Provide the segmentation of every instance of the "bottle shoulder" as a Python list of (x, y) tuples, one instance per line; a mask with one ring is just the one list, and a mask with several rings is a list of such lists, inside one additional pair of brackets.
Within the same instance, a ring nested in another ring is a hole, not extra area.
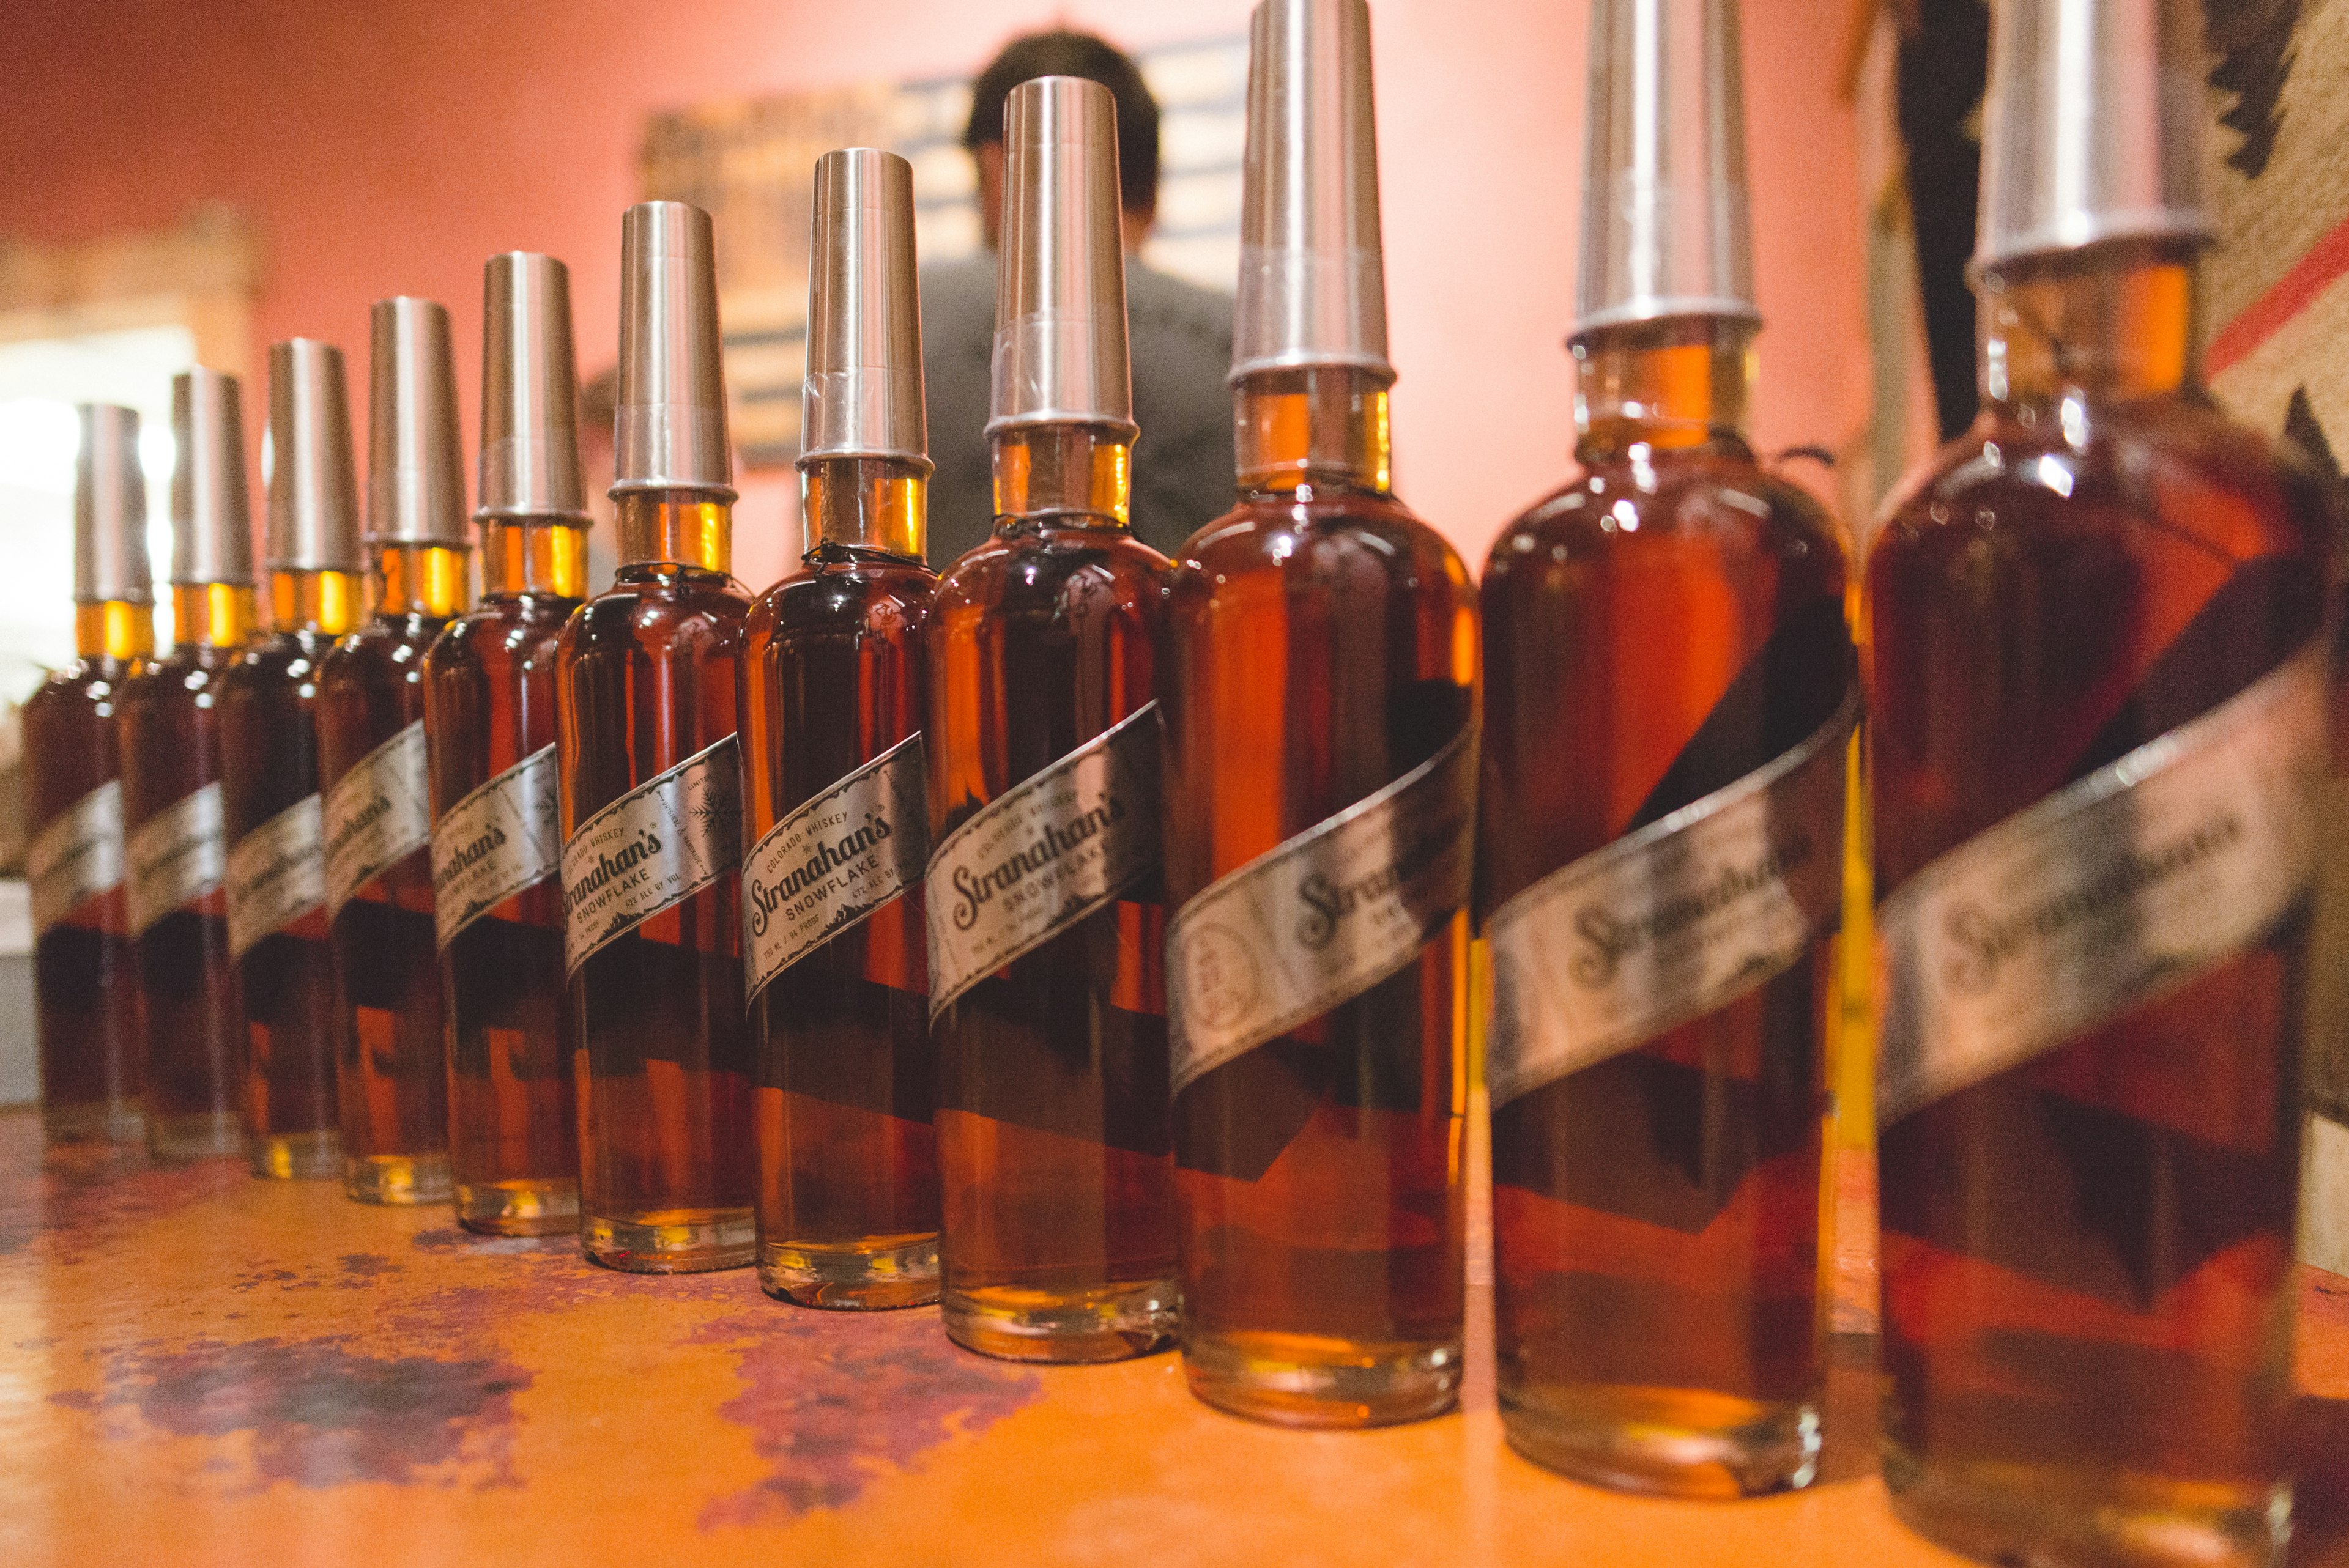
[(1261, 496), (1244, 498), (1233, 511), (1195, 532), (1181, 552), (1175, 591), (1179, 599), (1210, 598), (1227, 586), (1278, 575), (1294, 585), (1357, 580), (1366, 569), (1400, 586), (1424, 591), (1445, 590), (1464, 602), (1473, 600), (1475, 588), (1463, 558), (1445, 538), (1401, 501), (1390, 496), (1342, 491), (1310, 497)]
[(440, 617), (407, 614), (378, 617), (345, 634), (320, 658), (319, 672), (322, 685), (329, 688), (385, 678), (411, 678), (420, 672), (425, 655), (450, 622)]
[(738, 645), (750, 605), (750, 596), (736, 579), (713, 573), (619, 580), (612, 589), (587, 601), (565, 623), (560, 634), (561, 647), (569, 654), (635, 645), (648, 640), (693, 643), (717, 652)]
[(2088, 409), (2082, 427), (2066, 432), (2058, 416), (2030, 423), (1992, 407), (1893, 492), (1870, 536), (1866, 558), (1869, 573), (1999, 552), (2049, 550), (2095, 537), (2125, 545), (2128, 535), (2147, 530), (2189, 537), (2201, 548), (2238, 561), (2281, 553), (2321, 561), (2330, 552), (2336, 510), (2323, 476), (2282, 444), (2229, 418), (2199, 397), (2172, 397)]
[(78, 659), (50, 674), (26, 701), (25, 711), (29, 717), (110, 705), (134, 672), (125, 661), (98, 658)]
[(793, 628), (817, 629), (833, 624), (869, 624), (876, 616), (896, 625), (917, 624), (926, 613), (939, 581), (937, 574), (919, 563), (854, 561), (803, 570), (773, 585), (755, 600), (748, 616), (751, 636)]
[(1606, 553), (1633, 554), (1681, 546), (1693, 541), (1711, 546), (1731, 544), (1773, 557), (1807, 558), (1825, 552), (1840, 561), (1850, 554), (1847, 535), (1826, 507), (1802, 487), (1770, 472), (1746, 453), (1713, 451), (1663, 452), (1637, 462), (1627, 460), (1580, 467), (1566, 482), (1505, 526), (1486, 557), (1485, 583), (1504, 582), (1528, 557), (1550, 563)]
[(531, 657), (554, 645), (572, 615), (580, 606), (580, 601), (538, 595), (492, 598), (451, 622), (425, 653), (425, 668), (436, 672), (472, 665), (489, 657)]
[(1092, 528), (1049, 525), (1000, 531), (955, 562), (939, 578), (933, 603), (937, 614), (1056, 601), (1075, 591), (1092, 601), (1106, 590), (1113, 599), (1130, 605), (1153, 604), (1162, 599), (1173, 574), (1173, 562), (1123, 528)]

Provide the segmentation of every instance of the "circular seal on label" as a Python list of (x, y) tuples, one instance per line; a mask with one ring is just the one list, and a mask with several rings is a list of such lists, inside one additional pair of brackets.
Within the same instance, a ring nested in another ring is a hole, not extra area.
[(1202, 1027), (1219, 1030), (1237, 1021), (1257, 1006), (1264, 987), (1257, 960), (1238, 935), (1224, 925), (1207, 925), (1192, 934), (1186, 943), (1186, 999), (1195, 1020)]

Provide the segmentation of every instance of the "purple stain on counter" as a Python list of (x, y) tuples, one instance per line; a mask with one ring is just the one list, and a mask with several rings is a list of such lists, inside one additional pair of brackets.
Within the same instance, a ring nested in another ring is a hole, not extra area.
[(957, 1436), (977, 1434), (1042, 1396), (1042, 1380), (1036, 1372), (988, 1361), (955, 1347), (943, 1336), (935, 1308), (861, 1315), (778, 1307), (755, 1315), (713, 1321), (688, 1338), (688, 1345), (736, 1346), (745, 1390), (720, 1407), (720, 1415), (751, 1429), (756, 1451), (774, 1467), (771, 1476), (752, 1488), (711, 1501), (698, 1521), (704, 1530), (787, 1521), (816, 1509), (846, 1506), (885, 1469), (904, 1468)]
[(44, 1147), (37, 1115), (0, 1115), (0, 1257), (18, 1253), (45, 1234), (54, 1238), (57, 1262), (76, 1262), (104, 1250), (111, 1232), (199, 1201), (241, 1189), (247, 1179), (240, 1162), (214, 1159), (181, 1166), (155, 1165), (139, 1147), (83, 1142)]
[(530, 1372), (493, 1359), (382, 1358), (354, 1353), (337, 1337), (287, 1342), (271, 1338), (233, 1345), (208, 1339), (171, 1353), (118, 1352), (108, 1357), (102, 1393), (71, 1389), (51, 1396), (51, 1404), (88, 1410), (128, 1406), (150, 1426), (176, 1436), (220, 1437), (251, 1431), (254, 1490), (280, 1481), (315, 1489), (357, 1481), (478, 1487), (521, 1484), (509, 1465), (514, 1393), (531, 1385)]

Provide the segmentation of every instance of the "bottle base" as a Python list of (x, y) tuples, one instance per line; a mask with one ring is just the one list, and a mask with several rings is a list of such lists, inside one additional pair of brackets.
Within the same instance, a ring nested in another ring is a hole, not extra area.
[(385, 1205), (404, 1206), (449, 1201), (452, 1191), (446, 1152), (409, 1155), (348, 1156), (345, 1160), (344, 1182), (346, 1196), (356, 1202)]
[(306, 1181), (336, 1179), (345, 1173), (339, 1135), (329, 1130), (301, 1133), (264, 1135), (251, 1140), (248, 1149), (248, 1166), (253, 1175), (262, 1179)]
[(181, 1163), (217, 1158), (233, 1158), (245, 1153), (245, 1140), (242, 1118), (233, 1112), (207, 1112), (181, 1116), (147, 1118), (147, 1140), (150, 1157), (160, 1162)]
[(1017, 1286), (941, 1291), (942, 1320), (948, 1337), (964, 1347), (1001, 1360), (1056, 1364), (1111, 1362), (1147, 1355), (1171, 1346), (1178, 1327), (1178, 1286), (1172, 1277), (1143, 1282), (1118, 1282), (1082, 1291), (1051, 1292)]
[(746, 1207), (651, 1211), (626, 1219), (586, 1214), (580, 1226), (582, 1252), (592, 1263), (621, 1272), (656, 1274), (709, 1272), (750, 1265), (756, 1255), (756, 1231), (753, 1212)]
[(939, 1299), (937, 1238), (934, 1233), (909, 1240), (886, 1237), (872, 1243), (840, 1244), (761, 1242), (756, 1261), (762, 1289), (771, 1296), (807, 1306), (856, 1310), (886, 1309), (926, 1305)]
[(42, 1115), (45, 1140), (50, 1143), (88, 1142), (139, 1143), (147, 1136), (143, 1110), (136, 1104), (97, 1103), (86, 1105), (44, 1106)]
[(1771, 1494), (1808, 1486), (1817, 1477), (1822, 1431), (1816, 1404), (1764, 1402), (1707, 1390), (1591, 1386), (1535, 1398), (1504, 1387), (1498, 1401), (1509, 1445), (1537, 1464), (1586, 1482), (1626, 1491), (1682, 1498), (1723, 1500)]
[(1883, 1444), (1883, 1467), (1894, 1512), (1908, 1527), (1940, 1544), (1987, 1562), (2027, 1563), (2033, 1568), (2162, 1568), (2184, 1563), (2212, 1568), (2273, 1568), (2283, 1562), (2290, 1533), (2291, 1493), (2288, 1481), (2266, 1488), (2103, 1470), (2087, 1471), (2009, 1461), (1943, 1466), (1925, 1461), (1889, 1439)]
[(453, 1182), (453, 1202), (459, 1225), (470, 1232), (489, 1235), (530, 1236), (573, 1233), (580, 1227), (577, 1181), (567, 1178), (471, 1183)]
[(1463, 1357), (1459, 1341), (1374, 1343), (1324, 1336), (1263, 1333), (1216, 1334), (1190, 1329), (1183, 1336), (1185, 1370), (1190, 1391), (1203, 1401), (1228, 1413), (1277, 1425), (1321, 1429), (1357, 1429), (1423, 1419), (1444, 1413), (1456, 1403)]

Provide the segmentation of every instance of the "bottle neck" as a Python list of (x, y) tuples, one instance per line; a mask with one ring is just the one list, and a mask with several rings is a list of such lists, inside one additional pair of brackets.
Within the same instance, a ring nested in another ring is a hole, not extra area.
[(539, 595), (575, 600), (584, 597), (587, 529), (577, 519), (547, 517), (491, 517), (480, 519), (480, 549), (484, 598)]
[(1117, 427), (1092, 424), (1019, 426), (993, 437), (994, 511), (999, 527), (1053, 517), (1081, 519), (1085, 527), (1130, 527), (1132, 433)]
[(255, 594), (251, 584), (214, 583), (175, 585), (171, 588), (174, 645), (231, 649), (243, 643), (254, 629)]
[(86, 660), (107, 658), (122, 661), (150, 655), (154, 646), (153, 605), (121, 600), (77, 603), (75, 624), (77, 657)]
[(1237, 477), (1244, 492), (1285, 494), (1323, 486), (1388, 495), (1392, 484), (1388, 375), (1355, 366), (1308, 366), (1256, 372), (1247, 377), (1236, 390)]
[(336, 637), (350, 630), (357, 619), (361, 583), (357, 573), (337, 570), (272, 569), (268, 581), (271, 625), (280, 632), (311, 631)]
[(925, 558), (926, 521), (926, 472), (919, 466), (898, 459), (841, 457), (819, 459), (803, 463), (801, 472), (805, 559), (850, 552), (877, 552), (917, 562)]
[(2199, 384), (2200, 372), (2193, 329), (2196, 303), (2191, 249), (2173, 242), (2131, 242), (2013, 261), (1984, 272), (1980, 291), (1981, 387), (1984, 400), (2025, 423), (2036, 423), (2042, 410), (2071, 423), (2087, 406), (2174, 395)]
[(720, 573), (730, 573), (730, 503), (710, 491), (631, 491), (617, 496), (617, 530), (621, 567), (680, 566)]
[(1578, 336), (1570, 346), (1578, 366), (1576, 409), (1578, 460), (1588, 465), (1627, 457), (1636, 449), (1684, 450), (1727, 443), (1744, 448), (1754, 324), (1736, 317), (1689, 316), (1603, 328)]
[(421, 615), (447, 619), (463, 612), (466, 596), (466, 551), (450, 546), (404, 544), (388, 544), (378, 548), (370, 580), (376, 614), (383, 616)]

